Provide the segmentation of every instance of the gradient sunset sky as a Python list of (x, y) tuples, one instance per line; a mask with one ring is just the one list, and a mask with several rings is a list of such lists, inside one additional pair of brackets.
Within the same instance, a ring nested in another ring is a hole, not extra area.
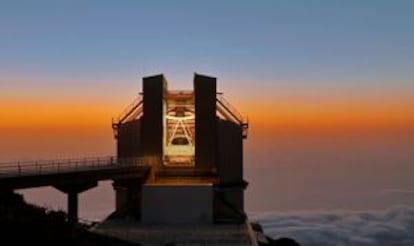
[(191, 89), (194, 72), (217, 77), (219, 90), (225, 93), (226, 98), (250, 119), (250, 136), (247, 143), (250, 153), (274, 146), (273, 139), (279, 139), (278, 146), (289, 143), (280, 141), (309, 135), (320, 140), (308, 142), (308, 146), (330, 146), (323, 136), (343, 136), (329, 138), (356, 144), (363, 134), (373, 136), (370, 141), (375, 142), (380, 134), (385, 140), (412, 139), (414, 130), (414, 2), (409, 0), (385, 1), (327, 1), (72, 1), (6, 1), (0, 1), (0, 159), (92, 156), (115, 153), (111, 127), (111, 118), (117, 115), (141, 90), (141, 77), (164, 73), (171, 89)]

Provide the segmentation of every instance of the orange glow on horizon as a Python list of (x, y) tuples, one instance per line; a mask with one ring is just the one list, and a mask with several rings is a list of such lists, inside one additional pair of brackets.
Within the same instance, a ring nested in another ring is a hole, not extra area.
[[(248, 138), (246, 144), (251, 153), (272, 149), (276, 144), (279, 148), (292, 146), (296, 149), (299, 144), (306, 147), (329, 147), (334, 139), (338, 142), (357, 142), (367, 138), (372, 139), (379, 137), (388, 141), (395, 139), (412, 137), (414, 133), (414, 115), (411, 111), (414, 107), (414, 100), (405, 98), (398, 100), (385, 100), (369, 98), (362, 100), (338, 98), (289, 98), (268, 97), (264, 95), (263, 98), (251, 97), (249, 101), (235, 97), (225, 98), (242, 113), (248, 116), (250, 125)], [(3, 150), (0, 154), (0, 160), (9, 159), (33, 158), (93, 156), (113, 154), (116, 149), (111, 126), (111, 118), (117, 116), (129, 102), (129, 98), (102, 98), (96, 95), (89, 98), (83, 94), (78, 96), (79, 101), (74, 101), (67, 98), (56, 100), (52, 98), (43, 99), (38, 96), (0, 99), (2, 107), (2, 113), (0, 123), (0, 146)]]
[[(414, 115), (408, 110), (413, 107), (393, 107), (389, 105), (343, 105), (332, 102), (331, 104), (321, 105), (314, 105), (294, 103), (268, 105), (257, 103), (244, 105), (243, 110), (249, 117), (251, 129), (258, 131), (269, 131), (277, 129), (290, 130), (296, 130), (335, 129), (410, 128), (414, 127)], [(21, 131), (46, 131), (44, 132), (64, 131), (68, 133), (87, 131), (103, 132), (111, 131), (111, 120), (117, 110), (107, 105), (93, 104), (95, 105), (69, 105), (71, 104), (59, 105), (49, 104), (27, 105), (21, 104), (19, 105), (14, 105), (2, 111), (2, 119), (0, 123), (0, 131), (16, 132)]]
[(290, 101), (286, 100), (282, 101), (267, 101), (261, 100), (250, 101), (239, 106), (249, 118), (251, 127), (263, 131), (268, 131), (276, 128), (295, 131), (299, 129), (303, 130), (344, 129), (413, 129), (414, 127), (414, 114), (411, 113), (414, 108), (414, 100), (408, 101), (394, 101), (390, 102), (384, 101), (347, 101), (330, 99), (332, 100), (319, 101), (315, 102), (302, 100), (303, 101)]
[[(412, 111), (414, 107), (414, 99), (410, 98), (410, 89), (394, 91), (379, 90), (368, 93), (366, 89), (354, 92), (343, 90), (328, 90), (324, 88), (308, 88), (300, 89), (293, 87), (260, 89), (260, 94), (252, 89), (251, 95), (233, 94), (225, 94), (226, 99), (250, 119), (250, 132), (257, 133), (288, 132), (337, 131), (345, 130), (376, 129), (414, 129), (414, 115)], [(62, 90), (58, 93), (41, 91), (19, 94), (14, 87), (17, 96), (11, 97), (10, 92), (1, 98), (2, 112), (0, 123), (0, 133), (9, 135), (13, 134), (42, 132), (46, 134), (58, 134), (65, 135), (89, 133), (105, 135), (112, 133), (111, 126), (111, 119), (117, 116), (137, 93), (125, 92), (110, 93), (106, 90), (92, 93), (90, 91), (76, 92), (74, 88), (65, 94)], [(112, 83), (106, 82), (106, 86)], [(139, 86), (135, 86), (139, 91)]]

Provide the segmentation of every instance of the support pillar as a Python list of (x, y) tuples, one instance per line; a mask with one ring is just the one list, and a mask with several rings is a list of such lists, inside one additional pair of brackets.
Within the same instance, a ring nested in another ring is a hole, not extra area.
[(64, 184), (53, 186), (58, 190), (67, 194), (68, 200), (67, 204), (68, 204), (67, 210), (68, 212), (68, 222), (74, 224), (78, 223), (78, 199), (79, 193), (83, 192), (92, 188), (96, 187), (98, 183), (96, 181), (94, 182), (81, 183), (69, 184)]
[(74, 192), (72, 191), (67, 193), (68, 201), (68, 219), (69, 223), (73, 224), (77, 224), (78, 222), (78, 192)]

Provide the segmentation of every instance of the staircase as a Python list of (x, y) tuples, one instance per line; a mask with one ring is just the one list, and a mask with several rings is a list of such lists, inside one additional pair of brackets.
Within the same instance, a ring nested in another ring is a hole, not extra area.
[(225, 119), (235, 123), (241, 126), (242, 130), (243, 138), (247, 138), (248, 128), (248, 119), (244, 118), (224, 97), (222, 93), (217, 93), (216, 104), (217, 112)]
[(114, 135), (116, 140), (118, 136), (118, 132), (117, 130), (119, 125), (123, 124), (123, 123), (131, 121), (138, 118), (142, 116), (143, 112), (143, 103), (142, 96), (140, 95), (134, 99), (119, 115), (119, 116), (114, 119), (112, 119), (112, 127), (114, 131)]

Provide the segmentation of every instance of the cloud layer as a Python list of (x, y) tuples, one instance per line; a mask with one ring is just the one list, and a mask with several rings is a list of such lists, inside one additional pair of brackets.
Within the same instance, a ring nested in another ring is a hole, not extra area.
[(285, 237), (289, 237), (294, 239), (304, 246), (322, 246), (327, 245), (344, 246), (348, 245), (357, 246), (410, 246), (414, 245), (414, 207), (395, 207), (382, 211), (352, 212), (348, 211), (317, 212), (272, 213), (257, 214), (250, 216), (250, 220), (261, 224), (266, 235), (274, 238)]

